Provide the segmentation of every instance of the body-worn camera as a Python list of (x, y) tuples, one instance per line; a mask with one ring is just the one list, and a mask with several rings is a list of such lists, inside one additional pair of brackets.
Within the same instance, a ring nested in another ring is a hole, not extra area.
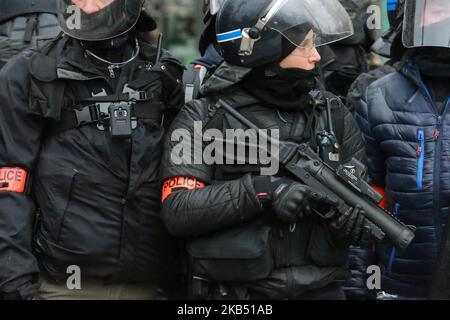
[(132, 123), (133, 117), (132, 112), (133, 108), (131, 107), (134, 105), (127, 102), (123, 102), (119, 103), (114, 103), (109, 106), (110, 124), (111, 137), (122, 138), (130, 138), (132, 134)]

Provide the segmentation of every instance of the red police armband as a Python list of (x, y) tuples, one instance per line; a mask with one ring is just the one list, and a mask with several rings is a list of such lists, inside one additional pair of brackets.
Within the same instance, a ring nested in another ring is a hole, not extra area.
[(371, 186), (376, 190), (374, 191), (376, 191), (381, 195), (383, 196), (383, 200), (378, 204), (378, 206), (384, 209), (386, 209), (385, 194), (385, 190), (378, 186), (374, 185)]
[(26, 189), (28, 173), (24, 169), (18, 168), (0, 168), (0, 191), (7, 191), (11, 192), (24, 193)]
[(176, 177), (169, 180), (165, 181), (163, 185), (162, 196), (162, 202), (163, 202), (177, 189), (187, 189), (191, 190), (204, 188), (206, 185), (195, 178), (185, 177)]

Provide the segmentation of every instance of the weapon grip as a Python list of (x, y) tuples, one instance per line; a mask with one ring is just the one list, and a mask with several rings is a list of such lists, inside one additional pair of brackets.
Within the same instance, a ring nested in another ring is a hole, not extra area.
[(386, 235), (377, 225), (373, 223), (370, 220), (366, 222), (369, 225), (371, 229), (371, 234), (374, 239), (378, 242), (379, 242), (383, 241)]

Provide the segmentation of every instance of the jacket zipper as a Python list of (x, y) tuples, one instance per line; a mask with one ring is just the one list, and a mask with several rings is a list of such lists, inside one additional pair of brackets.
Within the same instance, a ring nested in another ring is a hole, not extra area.
[(434, 215), (434, 221), (436, 233), (436, 239), (439, 243), (441, 238), (440, 221), (440, 180), (441, 160), (440, 156), (441, 152), (441, 144), (442, 140), (440, 138), (443, 134), (444, 127), (442, 121), (446, 114), (450, 99), (448, 99), (446, 104), (442, 112), (440, 114), (438, 109), (434, 103), (429, 92), (425, 87), (427, 93), (427, 97), (434, 107), (438, 115), (437, 121), (437, 125), (434, 136), (435, 142), (434, 166), (433, 183), (434, 193), (433, 191)]
[(78, 169), (73, 169), (69, 187), (68, 194), (68, 199), (66, 204), (65, 205), (64, 209), (63, 216), (60, 221), (58, 227), (58, 231), (56, 241), (57, 244), (60, 244), (61, 240), (61, 235), (63, 227), (64, 227), (67, 216), (67, 212), (69, 208), (70, 204), (73, 200), (72, 198), (73, 196), (73, 190), (75, 183), (75, 181), (79, 173)]
[[(389, 258), (388, 267), (388, 271), (391, 272), (392, 272), (393, 265), (397, 254), (395, 245), (394, 247), (393, 245)], [(396, 203), (394, 207), (394, 215), (398, 218), (399, 215), (400, 205), (399, 203)]]
[(439, 156), (441, 152), (442, 144), (442, 139), (440, 139), (444, 132), (444, 127), (442, 121), (446, 114), (447, 114), (448, 108), (450, 102), (450, 98), (448, 98), (443, 111), (438, 117), (438, 121), (437, 126), (435, 133), (435, 141), (436, 145), (435, 150), (436, 150), (435, 155), (434, 176), (434, 180), (433, 187), (436, 188), (434, 192), (434, 205), (435, 215), (434, 219), (436, 231), (436, 239), (440, 244), (441, 238), (441, 228), (440, 213), (441, 191), (441, 158), (437, 156)]
[[(441, 160), (439, 156), (441, 151), (441, 137), (443, 133), (443, 129), (442, 120), (445, 116), (450, 102), (450, 98), (448, 99), (446, 105), (441, 113), (432, 98), (430, 93), (428, 89), (423, 82), (420, 87), (424, 97), (432, 107), (434, 110), (435, 115), (437, 115), (437, 124), (434, 133), (435, 146), (434, 151), (433, 194), (433, 198), (434, 222), (436, 233), (436, 240), (439, 241), (441, 237), (439, 216), (440, 214), (439, 202), (440, 198), (440, 178)], [(409, 74), (406, 69), (405, 75)]]
[[(417, 174), (416, 178), (417, 182), (417, 187), (418, 191), (422, 191), (423, 187), (423, 177), (425, 146), (425, 137), (424, 130), (420, 129), (417, 133), (418, 144), (417, 151), (418, 164), (417, 167)], [(435, 132), (436, 133), (437, 129)]]
[(108, 68), (109, 74), (111, 79), (115, 79), (116, 77), (114, 70), (115, 69), (119, 69), (119, 67), (114, 65), (109, 65)]

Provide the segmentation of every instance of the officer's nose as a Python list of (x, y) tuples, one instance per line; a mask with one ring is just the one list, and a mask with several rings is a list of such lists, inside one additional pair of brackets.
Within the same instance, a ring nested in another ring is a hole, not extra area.
[(73, 3), (79, 7), (83, 12), (87, 14), (91, 14), (97, 12), (101, 10), (113, 2), (115, 0), (72, 0), (72, 4)]
[(310, 63), (317, 63), (321, 61), (321, 57), (319, 53), (316, 48), (314, 48), (312, 54), (310, 58)]

